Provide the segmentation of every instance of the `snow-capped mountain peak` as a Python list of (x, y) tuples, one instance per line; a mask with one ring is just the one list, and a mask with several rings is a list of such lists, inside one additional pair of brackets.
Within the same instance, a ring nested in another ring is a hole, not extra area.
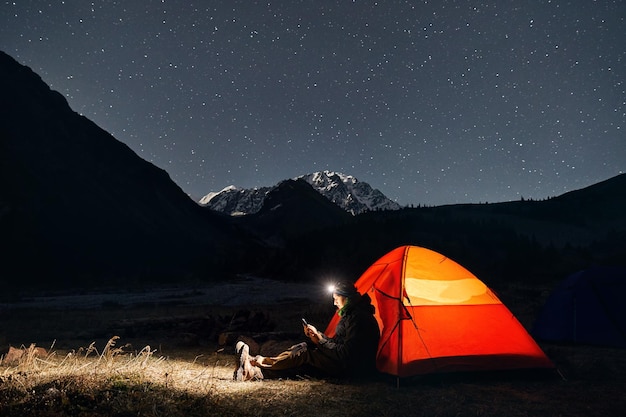
[[(292, 178), (296, 180), (302, 180), (308, 183), (318, 192), (340, 207), (354, 215), (373, 210), (394, 210), (399, 209), (400, 205), (387, 198), (384, 194), (352, 176), (337, 172), (329, 171), (321, 171)], [(216, 193), (209, 193), (200, 200), (201, 205), (232, 215), (250, 214), (258, 212), (262, 206), (267, 194), (274, 189), (277, 186), (248, 189), (242, 189), (232, 186), (227, 187)]]
[(239, 190), (238, 189), (235, 185), (230, 185), (218, 192), (211, 192), (208, 194), (202, 197), (199, 202), (202, 205), (206, 205), (215, 197), (221, 194), (221, 193), (225, 193), (235, 191)]
[(361, 182), (353, 176), (331, 171), (322, 171), (297, 177), (296, 179), (302, 179), (308, 183), (321, 194), (336, 204), (355, 215), (366, 211), (381, 210), (395, 210), (400, 208), (400, 205), (387, 198), (383, 193), (364, 182)]
[(228, 186), (218, 193), (213, 192), (206, 195), (198, 202), (202, 205), (210, 208), (213, 210), (225, 213), (231, 215), (243, 215), (255, 213), (260, 209), (267, 194), (274, 187), (267, 187), (248, 189), (239, 188), (234, 186)]

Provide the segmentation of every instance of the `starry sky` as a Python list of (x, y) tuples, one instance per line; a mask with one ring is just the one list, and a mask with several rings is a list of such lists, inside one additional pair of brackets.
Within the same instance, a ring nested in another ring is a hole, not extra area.
[(553, 197), (626, 172), (626, 1), (495, 0), (491, 1), (243, 0), (185, 1), (166, 0), (102, 1), (14, 0), (0, 3), (0, 49), (34, 70), (53, 89), (63, 93), (74, 110), (92, 120), (141, 156), (164, 170), (194, 200), (232, 184), (247, 188), (273, 185), (284, 179), (322, 170), (341, 172), (365, 181), (402, 205), (494, 202)]

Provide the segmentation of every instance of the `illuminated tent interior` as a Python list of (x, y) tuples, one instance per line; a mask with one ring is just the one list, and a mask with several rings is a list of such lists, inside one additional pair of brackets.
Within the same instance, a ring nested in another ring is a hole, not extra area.
[[(552, 363), (512, 313), (484, 283), (462, 266), (443, 255), (431, 250), (414, 246), (403, 246), (389, 252), (369, 267), (355, 283), (357, 290), (362, 294), (368, 293), (372, 300), (381, 332), (377, 358), (377, 366), (379, 371), (400, 377), (442, 372), (499, 370), (531, 368), (554, 368)], [(335, 315), (326, 329), (326, 334), (332, 336), (339, 317)]]

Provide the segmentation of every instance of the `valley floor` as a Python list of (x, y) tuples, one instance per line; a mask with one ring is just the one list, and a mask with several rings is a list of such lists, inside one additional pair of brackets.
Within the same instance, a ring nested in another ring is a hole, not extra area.
[[(541, 344), (545, 351), (558, 367), (562, 375), (499, 374), (495, 375), (458, 374), (401, 381), (399, 389), (395, 378), (385, 377), (370, 381), (344, 381), (307, 378), (286, 381), (232, 382), (235, 358), (231, 345), (219, 345), (219, 336), (224, 330), (247, 331), (244, 324), (254, 319), (266, 329), (276, 332), (296, 333), (300, 328), (299, 318), (303, 316), (313, 323), (326, 323), (332, 312), (329, 299), (312, 286), (282, 286), (278, 283), (251, 279), (221, 287), (152, 291), (151, 295), (114, 297), (110, 294), (87, 295), (78, 302), (78, 298), (32, 299), (0, 309), (0, 353), (5, 353), (8, 345), (29, 347), (32, 343), (47, 349), (47, 356), (25, 358), (21, 362), (0, 364), (0, 416), (42, 415), (49, 416), (81, 415), (202, 416), (206, 415), (241, 416), (357, 416), (370, 415), (393, 416), (421, 415), (430, 416), (619, 416), (626, 407), (626, 356), (624, 350), (596, 347)], [(223, 302), (238, 296), (241, 302)], [(507, 298), (516, 300), (514, 293)]]

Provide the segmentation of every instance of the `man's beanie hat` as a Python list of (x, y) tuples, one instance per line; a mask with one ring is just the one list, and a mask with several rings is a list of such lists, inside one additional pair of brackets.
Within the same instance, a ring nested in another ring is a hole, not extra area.
[(338, 295), (350, 298), (351, 297), (357, 294), (357, 293), (356, 289), (352, 283), (344, 281), (341, 281), (336, 284), (333, 292)]

